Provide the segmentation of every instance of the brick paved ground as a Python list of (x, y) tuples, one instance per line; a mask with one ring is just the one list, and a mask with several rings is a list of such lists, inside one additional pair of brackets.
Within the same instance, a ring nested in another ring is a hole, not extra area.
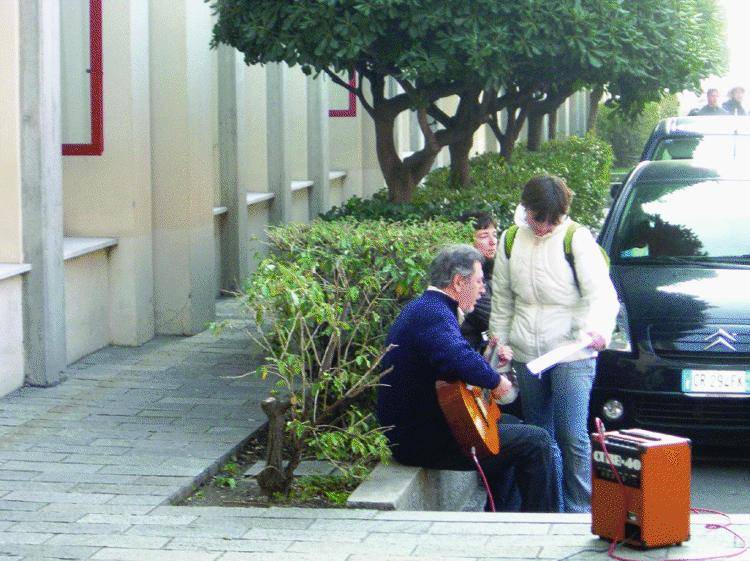
[[(258, 357), (241, 331), (234, 328), (217, 338), (207, 332), (191, 338), (159, 338), (137, 349), (109, 347), (69, 367), (66, 381), (53, 389), (25, 388), (0, 400), (0, 561), (56, 559), (212, 561), (358, 561), (532, 559), (558, 559), (588, 548), (603, 550), (606, 544), (591, 537), (587, 515), (523, 515), (471, 513), (385, 512), (351, 510), (211, 508), (169, 506), (169, 499), (189, 491), (193, 484), (219, 464), (264, 420), (258, 404), (267, 389), (253, 376), (237, 380), (221, 378), (246, 372)], [(666, 552), (623, 552), (628, 558), (693, 557), (731, 551), (732, 539), (694, 524), (691, 545)], [(750, 515), (733, 515), (737, 531), (750, 536)], [(569, 558), (577, 561), (607, 559), (604, 553), (584, 552)], [(234, 315), (232, 304), (222, 301), (219, 309), (227, 316)], [(733, 558), (750, 560), (750, 554)]]

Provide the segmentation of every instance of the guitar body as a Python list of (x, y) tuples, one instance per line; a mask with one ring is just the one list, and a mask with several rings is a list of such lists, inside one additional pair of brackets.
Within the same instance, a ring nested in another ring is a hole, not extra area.
[(485, 399), (481, 388), (469, 386), (461, 381), (449, 382), (438, 380), (435, 385), (438, 401), (454, 437), (462, 451), (470, 458), (472, 446), (476, 449), (476, 453), (479, 459), (498, 454), (500, 449), (500, 444), (497, 424), (501, 415), (500, 409), (494, 401)]

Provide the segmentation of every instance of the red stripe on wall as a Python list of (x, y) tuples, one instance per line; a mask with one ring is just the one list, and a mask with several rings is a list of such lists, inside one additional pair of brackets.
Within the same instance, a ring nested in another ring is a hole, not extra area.
[[(329, 117), (356, 117), (357, 113), (357, 104), (356, 106), (357, 99), (356, 94), (350, 91), (348, 95), (348, 100), (349, 106), (345, 109), (329, 109)], [(352, 72), (350, 75), (349, 85), (356, 88), (357, 80), (356, 73)]]

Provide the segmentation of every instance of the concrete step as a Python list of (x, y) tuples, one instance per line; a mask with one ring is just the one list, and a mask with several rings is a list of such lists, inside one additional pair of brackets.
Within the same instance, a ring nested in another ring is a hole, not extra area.
[(473, 471), (459, 471), (435, 470), (403, 465), (391, 460), (389, 464), (378, 464), (368, 479), (358, 486), (346, 502), (349, 507), (382, 510), (418, 510), (461, 511), (468, 500), (475, 495), (477, 484), (477, 474)]

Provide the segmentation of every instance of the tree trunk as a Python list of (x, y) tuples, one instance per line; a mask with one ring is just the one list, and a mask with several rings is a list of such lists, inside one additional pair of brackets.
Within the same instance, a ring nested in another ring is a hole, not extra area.
[(539, 151), (542, 143), (543, 124), (544, 114), (539, 112), (530, 112), (528, 118), (527, 148), (531, 151)]
[(395, 149), (394, 130), (394, 118), (388, 115), (377, 115), (374, 120), (376, 137), (376, 151), (378, 159), (389, 193), (389, 199), (396, 203), (406, 203), (411, 201), (416, 184), (411, 184), (407, 171)]
[(451, 171), (450, 178), (451, 185), (456, 188), (468, 186), (471, 180), (471, 175), (469, 162), (470, 152), (473, 145), (473, 133), (449, 145)]
[(599, 105), (603, 96), (604, 90), (603, 85), (597, 85), (592, 91), (589, 98), (589, 108), (586, 128), (587, 132), (591, 131), (595, 128), (598, 115)]
[(498, 137), (500, 144), (500, 153), (506, 161), (510, 161), (516, 144), (525, 120), (523, 111), (517, 115), (518, 108), (510, 107), (507, 111), (506, 129), (502, 136), (502, 138)]
[(291, 405), (289, 401), (280, 401), (274, 397), (269, 397), (262, 401), (261, 406), (269, 420), (266, 455), (266, 465), (256, 478), (262, 492), (268, 496), (278, 493), (287, 493), (291, 485), (292, 477), (287, 474), (283, 468), (284, 432), (286, 421), (286, 414)]
[(374, 118), (376, 138), (376, 150), (380, 167), (388, 188), (390, 201), (396, 203), (406, 203), (411, 202), (416, 187), (429, 170), (440, 148), (433, 146), (429, 143), (421, 150), (402, 161), (395, 149), (394, 130), (395, 116), (387, 111), (382, 111)]
[(557, 118), (558, 110), (556, 109), (549, 113), (548, 122), (548, 140), (555, 140), (557, 137)]

